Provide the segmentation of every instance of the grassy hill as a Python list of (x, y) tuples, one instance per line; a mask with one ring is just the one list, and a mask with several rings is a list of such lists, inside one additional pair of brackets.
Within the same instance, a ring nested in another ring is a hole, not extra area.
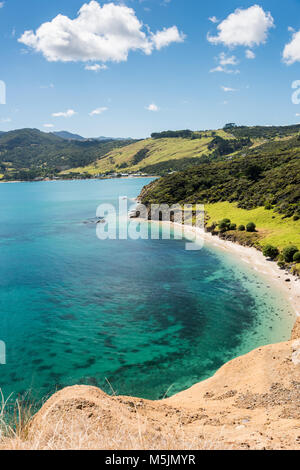
[[(296, 245), (300, 250), (300, 136), (294, 133), (290, 136), (284, 135), (273, 135), (271, 140), (264, 137), (264, 143), (252, 145), (247, 148), (233, 154), (225, 156), (222, 160), (200, 163), (184, 171), (169, 175), (153, 182), (144, 189), (141, 195), (143, 203), (148, 205), (152, 203), (165, 203), (169, 204), (182, 203), (204, 203), (208, 226), (223, 236), (244, 243), (261, 247), (271, 244), (281, 250), (292, 244)], [(246, 226), (250, 221), (256, 225), (257, 231), (252, 233), (236, 229), (241, 225)], [(237, 226), (223, 231), (220, 224), (223, 219), (228, 219)]]
[(76, 168), (68, 172), (87, 173), (93, 175), (116, 172), (122, 173), (142, 171), (148, 174), (165, 174), (170, 171), (180, 170), (200, 162), (203, 158), (207, 158), (211, 157), (215, 149), (209, 147), (217, 136), (228, 141), (239, 141), (239, 139), (221, 130), (217, 131), (198, 132), (192, 133), (191, 137), (186, 138), (178, 137), (172, 137), (152, 138), (139, 141), (131, 144), (125, 147), (113, 150), (104, 157), (93, 163), (84, 167)]
[(110, 141), (106, 142), (90, 141), (68, 141), (51, 133), (45, 133), (35, 129), (21, 129), (0, 134), (0, 178), (4, 180), (31, 180), (37, 177), (43, 177), (56, 175), (60, 172), (78, 166), (87, 165), (103, 156), (113, 149), (128, 144), (126, 141)]
[(279, 127), (264, 127), (260, 126), (250, 127), (230, 127), (225, 129), (212, 131), (169, 131), (152, 134), (152, 138), (138, 141), (124, 147), (113, 150), (106, 155), (88, 165), (71, 169), (64, 173), (99, 175), (115, 173), (129, 173), (142, 172), (153, 175), (165, 175), (171, 172), (184, 170), (196, 165), (213, 161), (230, 159), (242, 155), (246, 152), (258, 150), (266, 144), (289, 141), (300, 134), (300, 125)]

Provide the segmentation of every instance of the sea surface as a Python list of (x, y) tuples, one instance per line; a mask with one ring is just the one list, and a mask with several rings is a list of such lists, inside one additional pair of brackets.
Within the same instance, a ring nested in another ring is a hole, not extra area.
[(88, 384), (98, 386), (110, 393), (126, 394), (152, 399), (169, 396), (211, 376), (224, 363), (259, 346), (288, 339), (293, 323), (293, 313), (287, 301), (265, 278), (237, 259), (211, 245), (207, 245), (200, 251), (185, 251), (185, 240), (98, 240), (94, 220), (98, 205), (102, 203), (117, 205), (119, 196), (135, 197), (151, 179), (128, 179), (0, 184), (0, 339), (6, 343), (7, 365), (0, 365), (0, 386), (6, 399), (11, 393), (16, 397), (29, 393), (36, 399), (43, 399), (56, 390), (74, 384)]

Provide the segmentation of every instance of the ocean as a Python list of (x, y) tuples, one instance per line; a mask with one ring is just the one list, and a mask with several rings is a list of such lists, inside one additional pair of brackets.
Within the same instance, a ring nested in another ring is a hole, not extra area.
[(201, 251), (185, 251), (185, 240), (100, 240), (96, 235), (95, 215), (97, 207), (102, 203), (117, 205), (119, 196), (134, 198), (151, 179), (128, 179), (71, 181), (0, 184), (0, 340), (6, 344), (6, 365), (0, 365), (0, 387), (5, 397), (23, 397), (27, 394), (40, 401), (65, 385), (84, 384), (98, 386), (107, 392), (153, 399), (169, 396), (213, 375), (216, 370), (229, 360), (262, 345), (288, 339), (292, 328), (294, 315), (287, 301), (266, 279), (242, 262), (212, 245), (205, 245)]

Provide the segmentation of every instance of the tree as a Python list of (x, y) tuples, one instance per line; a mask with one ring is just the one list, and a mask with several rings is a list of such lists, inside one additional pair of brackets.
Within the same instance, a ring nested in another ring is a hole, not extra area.
[(255, 223), (251, 222), (249, 222), (246, 227), (247, 232), (254, 232), (256, 231), (256, 227)]
[(279, 254), (279, 252), (278, 248), (271, 245), (266, 245), (263, 250), (263, 252), (264, 256), (273, 260), (277, 258)]
[(300, 251), (298, 251), (294, 254), (293, 259), (293, 261), (296, 263), (300, 263)]
[(257, 165), (253, 164), (249, 164), (245, 169), (245, 174), (247, 178), (253, 181), (257, 181), (259, 179), (262, 172), (262, 168)]
[(228, 231), (230, 229), (230, 225), (231, 223), (230, 219), (226, 219), (226, 218), (222, 220), (219, 223), (219, 229), (224, 232), (224, 231)]
[(284, 248), (283, 251), (283, 256), (285, 261), (288, 262), (293, 262), (293, 258), (295, 254), (299, 251), (297, 247), (292, 245), (289, 246)]

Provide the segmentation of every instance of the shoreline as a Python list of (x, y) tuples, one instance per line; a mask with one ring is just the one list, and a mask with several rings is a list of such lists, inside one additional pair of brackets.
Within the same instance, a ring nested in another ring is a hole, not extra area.
[(117, 177), (93, 178), (78, 178), (58, 179), (40, 180), (36, 181), (32, 180), (27, 181), (27, 180), (21, 181), (23, 180), (3, 181), (0, 180), (0, 184), (6, 184), (27, 183), (43, 183), (56, 182), (77, 181), (101, 181), (110, 180), (117, 179), (115, 180), (128, 179), (140, 179), (155, 178), (159, 178), (159, 176), (148, 175), (146, 176), (125, 176)]
[(209, 245), (214, 246), (238, 257), (240, 261), (247, 264), (250, 268), (259, 273), (263, 276), (277, 288), (282, 291), (282, 293), (286, 298), (295, 314), (295, 323), (299, 317), (300, 319), (300, 278), (290, 273), (283, 269), (280, 269), (276, 262), (269, 260), (264, 257), (263, 253), (258, 250), (254, 247), (247, 247), (231, 241), (222, 239), (217, 236), (199, 229), (199, 228), (187, 225), (187, 226), (174, 222), (161, 222), (167, 224), (174, 228), (179, 228), (181, 231), (184, 226), (184, 236), (189, 236), (190, 233), (193, 239), (200, 236), (203, 241)]

